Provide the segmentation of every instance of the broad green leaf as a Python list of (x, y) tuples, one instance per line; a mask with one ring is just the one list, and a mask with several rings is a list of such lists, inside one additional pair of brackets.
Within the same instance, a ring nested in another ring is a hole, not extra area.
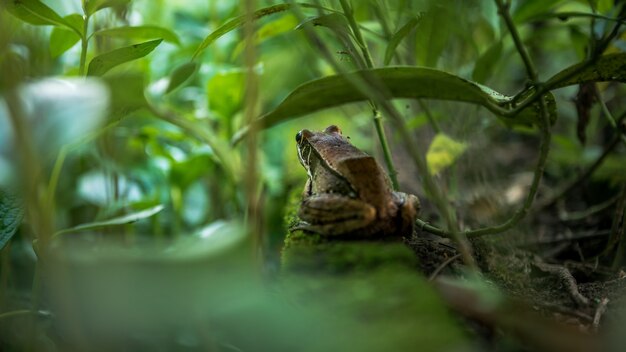
[(555, 83), (554, 89), (572, 85), (576, 85), (587, 82), (612, 81), (616, 81), (626, 83), (626, 53), (616, 53), (601, 56), (597, 61), (571, 77), (564, 79), (587, 64), (584, 63), (576, 64), (565, 69), (550, 78), (545, 84), (550, 86)]
[[(345, 75), (334, 75), (311, 81), (298, 87), (287, 96), (283, 102), (273, 110), (263, 115), (255, 122), (259, 128), (265, 128), (315, 111), (348, 103), (366, 100), (371, 98), (354, 88), (353, 82), (358, 79), (378, 83), (380, 94), (389, 99), (396, 98), (422, 98), (472, 103), (480, 105), (497, 114), (510, 107), (513, 97), (503, 95), (479, 84), (442, 71), (428, 68), (410, 67), (387, 67), (378, 69), (356, 71)], [(510, 124), (532, 124), (540, 120), (539, 105), (535, 103), (522, 111), (512, 118), (501, 117), (503, 121)], [(554, 123), (556, 119), (556, 104), (554, 98), (551, 94), (545, 94), (551, 122)], [(248, 132), (246, 127), (233, 137), (233, 142), (238, 142)]]
[(51, 33), (50, 40), (50, 53), (53, 58), (55, 58), (61, 55), (74, 46), (81, 38), (74, 32), (68, 29), (61, 27), (54, 27)]
[(130, 3), (130, 0), (87, 0), (85, 6), (85, 11), (88, 16), (90, 16), (94, 13), (103, 8), (119, 6), (125, 5)]
[(443, 133), (438, 133), (431, 143), (427, 152), (426, 156), (429, 172), (433, 175), (437, 174), (448, 167), (454, 164), (460, 155), (462, 155), (467, 148), (466, 143), (458, 142)]
[[(227, 33), (242, 26), (246, 21), (247, 15), (242, 15), (228, 21), (207, 36), (202, 42), (193, 54), (192, 59), (194, 59), (204, 50), (215, 41)], [(279, 4), (260, 9), (254, 12), (252, 16), (254, 20), (276, 13), (285, 11), (290, 9), (292, 5), (290, 4)], [(299, 6), (307, 8), (318, 8), (318, 6), (307, 4), (299, 4)]]
[(501, 40), (487, 49), (478, 59), (475, 63), (474, 70), (472, 74), (472, 79), (477, 82), (485, 82), (490, 76), (493, 73), (496, 62), (500, 59), (502, 51), (503, 46)]
[(385, 53), (384, 65), (388, 65), (390, 63), (397, 47), (400, 43), (419, 23), (423, 15), (419, 14), (419, 15), (413, 17), (395, 33), (389, 41)]
[(21, 20), (34, 25), (43, 25), (64, 26), (76, 31), (73, 25), (69, 23), (52, 9), (40, 1), (38, 0), (11, 0), (7, 2), (6, 7), (9, 12)]
[(164, 39), (158, 39), (113, 50), (109, 52), (96, 56), (90, 63), (88, 69), (88, 75), (93, 76), (100, 76), (102, 75), (114, 67), (119, 65), (145, 56), (154, 50)]
[(172, 72), (170, 80), (167, 88), (166, 93), (169, 93), (181, 85), (195, 73), (199, 65), (195, 62), (188, 62), (179, 66)]
[(5, 246), (16, 232), (22, 221), (24, 213), (22, 205), (15, 196), (8, 193), (1, 189), (0, 190), (0, 250)]
[(103, 221), (93, 222), (80, 225), (70, 228), (59, 231), (54, 234), (54, 237), (64, 234), (68, 233), (84, 231), (97, 229), (105, 227), (116, 226), (124, 225), (136, 222), (140, 220), (148, 218), (158, 213), (164, 209), (164, 205), (159, 205), (154, 207), (147, 209), (122, 216)]
[(156, 26), (124, 26), (122, 27), (109, 28), (100, 30), (94, 33), (94, 35), (103, 36), (142, 40), (162, 38), (164, 41), (179, 45), (180, 45), (180, 41), (177, 35), (167, 28)]

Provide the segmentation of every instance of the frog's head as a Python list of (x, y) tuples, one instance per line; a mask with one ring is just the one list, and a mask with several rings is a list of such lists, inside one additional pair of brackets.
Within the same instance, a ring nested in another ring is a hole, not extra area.
[(343, 141), (340, 128), (335, 125), (332, 125), (320, 132), (313, 132), (307, 129), (304, 129), (298, 132), (295, 136), (298, 155), (300, 162), (306, 170), (310, 173), (312, 165), (314, 161), (322, 161), (326, 164), (332, 157), (332, 146), (337, 144), (338, 141)]

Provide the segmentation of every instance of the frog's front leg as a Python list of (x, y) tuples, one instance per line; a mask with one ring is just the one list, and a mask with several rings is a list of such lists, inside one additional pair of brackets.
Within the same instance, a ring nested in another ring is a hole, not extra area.
[(322, 235), (339, 235), (346, 234), (365, 227), (376, 219), (376, 209), (371, 205), (361, 200), (350, 198), (342, 195), (326, 193), (324, 194), (314, 195), (304, 198), (297, 215), (304, 221), (293, 228), (300, 229), (318, 233)]

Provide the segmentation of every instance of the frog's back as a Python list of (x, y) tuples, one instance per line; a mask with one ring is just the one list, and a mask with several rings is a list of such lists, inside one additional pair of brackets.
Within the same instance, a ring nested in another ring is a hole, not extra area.
[(389, 202), (390, 192), (391, 191), (389, 181), (385, 172), (375, 159), (371, 156), (359, 151), (361, 155), (356, 156), (349, 158), (342, 158), (337, 161), (336, 170), (347, 178), (358, 193), (360, 198), (374, 205), (379, 205), (383, 207)]

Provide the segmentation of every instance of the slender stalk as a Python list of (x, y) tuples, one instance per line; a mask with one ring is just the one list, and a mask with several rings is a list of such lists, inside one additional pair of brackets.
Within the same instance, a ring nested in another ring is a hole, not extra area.
[(257, 115), (258, 91), (258, 78), (254, 69), (256, 62), (256, 55), (254, 35), (254, 23), (253, 19), (256, 0), (243, 0), (243, 7), (247, 18), (243, 30), (245, 38), (244, 56), (244, 60), (246, 68), (246, 84), (244, 114), (244, 119), (249, 126), (256, 126), (252, 127), (246, 140), (246, 154), (247, 158), (244, 179), (244, 183), (246, 191), (247, 207), (247, 222), (253, 237), (253, 255), (259, 260), (262, 258), (261, 253), (264, 236), (259, 204), (260, 200), (258, 186), (258, 127), (254, 122)]
[(30, 310), (16, 310), (14, 311), (6, 312), (0, 314), (0, 320), (1, 320), (13, 317), (27, 315), (35, 315), (40, 314), (36, 311)]
[[(373, 110), (373, 118), (376, 131), (379, 139), (390, 178), (394, 189), (399, 190), (399, 183), (397, 177), (397, 171), (394, 165), (390, 148), (385, 133), (381, 115), (376, 104), (373, 100), (369, 100)], [(367, 67), (371, 69), (375, 67), (370, 53), (366, 43), (363, 37), (359, 26), (354, 16), (352, 8), (346, 0), (340, 0), (341, 5), (345, 16), (346, 17), (354, 35), (357, 44), (360, 48)]]
[(89, 38), (87, 35), (90, 16), (84, 14), (83, 19), (84, 19), (83, 24), (83, 32), (81, 36), (81, 50), (79, 68), (79, 76), (85, 76), (86, 55), (87, 57), (88, 45)]

